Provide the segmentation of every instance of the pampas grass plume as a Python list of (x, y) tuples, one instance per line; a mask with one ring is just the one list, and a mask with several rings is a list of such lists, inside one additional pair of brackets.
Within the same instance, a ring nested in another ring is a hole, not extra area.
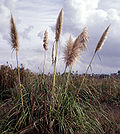
[(62, 8), (57, 19), (56, 28), (56, 38), (55, 36), (56, 42), (59, 40), (62, 29), (63, 17), (63, 10)]
[(88, 49), (87, 48), (86, 44), (88, 41), (88, 35), (86, 26), (83, 30), (83, 31), (75, 40), (73, 44), (72, 40), (72, 36), (70, 36), (68, 41), (67, 44), (66, 48), (64, 52), (64, 56), (65, 54), (64, 59), (66, 64), (66, 68), (68, 66), (72, 66), (76, 61), (80, 55), (80, 54), (84, 52), (84, 50)]
[(14, 50), (18, 51), (18, 36), (16, 27), (13, 16), (12, 15), (11, 13), (10, 27), (10, 31), (11, 41), (11, 45), (13, 50), (16, 49)]
[(102, 48), (102, 47), (107, 36), (108, 31), (110, 27), (110, 25), (109, 25), (104, 32), (101, 37), (99, 41), (95, 50), (95, 53)]
[(48, 31), (46, 30), (44, 34), (43, 46), (46, 52), (48, 50), (47, 46), (48, 48)]
[(55, 54), (54, 49), (54, 45), (53, 43), (52, 52), (52, 63), (53, 65), (55, 61), (55, 57), (54, 52)]

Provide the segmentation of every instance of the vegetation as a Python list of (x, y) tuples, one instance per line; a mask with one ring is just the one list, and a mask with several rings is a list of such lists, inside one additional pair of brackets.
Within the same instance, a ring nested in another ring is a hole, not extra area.
[[(86, 71), (85, 75), (72, 74), (71, 72), (72, 66), (78, 58), (83, 51), (87, 48), (86, 44), (88, 41), (88, 37), (87, 30), (88, 29), (84, 28), (82, 33), (76, 38), (73, 43), (71, 35), (70, 37), (65, 50), (65, 57), (64, 57), (66, 66), (64, 74), (56, 73), (57, 56), (58, 46), (59, 41), (62, 29), (62, 16), (63, 8), (58, 17), (56, 26), (55, 45), (55, 51), (53, 44), (52, 57), (52, 62), (54, 66), (54, 74), (44, 75), (45, 66), (46, 54), (48, 42), (48, 31), (45, 32), (44, 42), (43, 46), (45, 50), (45, 53), (43, 69), (43, 74), (37, 74), (33, 73), (28, 69), (24, 69), (22, 64), (19, 68), (18, 61), (18, 41), (17, 32), (14, 21), (11, 15), (11, 42), (12, 48), (16, 50), (17, 64), (17, 68), (13, 69), (11, 65), (1, 65), (0, 72), (0, 133), (3, 134), (36, 134), (89, 134), (120, 134), (120, 113), (119, 109), (120, 105), (120, 77), (106, 77), (102, 79), (98, 77), (87, 75), (87, 71), (91, 65), (93, 59), (96, 53), (102, 46), (109, 28), (108, 26), (97, 45), (94, 55)], [(69, 73), (66, 73), (66, 68), (69, 67)], [(54, 55), (54, 50), (55, 52), (55, 58)]]
[(22, 110), (20, 92), (18, 84), (17, 73), (17, 68), (13, 69), (8, 65), (2, 65), (0, 71), (0, 129), (0, 133), (22, 133), (20, 134), (27, 133), (54, 133), (81, 133), (85, 134), (92, 133), (90, 134), (103, 133), (113, 133), (119, 134), (120, 130), (119, 128), (120, 122), (120, 110), (119, 112), (120, 104), (120, 77), (109, 77), (101, 78), (87, 75), (85, 82), (82, 87), (79, 93), (79, 97), (76, 98), (75, 95), (82, 81), (84, 75), (72, 74), (70, 76), (70, 81), (68, 85), (68, 89), (65, 94), (65, 86), (67, 79), (67, 74), (60, 75), (58, 72), (56, 75), (56, 94), (55, 98), (54, 111), (50, 111), (50, 103), (52, 87), (52, 83), (51, 78), (52, 78), (52, 74), (45, 75), (43, 80), (43, 75), (31, 73), (28, 69), (26, 71), (22, 65), (20, 68), (21, 83), (24, 87), (23, 92), (24, 106), (25, 114)]

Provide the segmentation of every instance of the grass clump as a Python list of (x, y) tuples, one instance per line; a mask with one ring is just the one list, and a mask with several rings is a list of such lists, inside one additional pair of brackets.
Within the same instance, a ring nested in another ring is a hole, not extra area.
[[(34, 74), (20, 68), (21, 77), (23, 72), (24, 80), (20, 82), (24, 85), (24, 107), (25, 113), (23, 113), (20, 94), (18, 90), (17, 83), (8, 91), (11, 92), (11, 96), (7, 99), (1, 101), (0, 112), (1, 110), (0, 117), (0, 133), (31, 133), (31, 134), (38, 133), (44, 134), (44, 133), (48, 134), (53, 133), (67, 133), (65, 134), (73, 133), (94, 134), (98, 133), (103, 134), (104, 132), (108, 133), (118, 129), (115, 120), (111, 119), (109, 111), (110, 108), (115, 107), (115, 103), (119, 105), (119, 96), (120, 92), (118, 83), (114, 82), (114, 87), (116, 87), (116, 94), (113, 95), (110, 91), (114, 91), (115, 89), (112, 85), (110, 86), (111, 81), (115, 80), (112, 78), (99, 79), (92, 76), (88, 79), (86, 76), (86, 84), (82, 88), (79, 93), (79, 97), (75, 98), (75, 90), (79, 88), (81, 80), (84, 76), (73, 74), (75, 75), (70, 75), (70, 81), (68, 84), (68, 89), (65, 93), (67, 78), (67, 76), (65, 75), (56, 74), (56, 84), (55, 88), (56, 94), (55, 98), (54, 109), (50, 112), (51, 100), (52, 83), (51, 79), (53, 74), (45, 75), (45, 82), (43, 85), (42, 81), (43, 77), (42, 74)], [(16, 69), (10, 69), (16, 72)], [(118, 77), (117, 81), (120, 81)], [(14, 76), (17, 77), (17, 74)], [(113, 111), (111, 114), (115, 112)], [(64, 78), (64, 83), (63, 81)]]

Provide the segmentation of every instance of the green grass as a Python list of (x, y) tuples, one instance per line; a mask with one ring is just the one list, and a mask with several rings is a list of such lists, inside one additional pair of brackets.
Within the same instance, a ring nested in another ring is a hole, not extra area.
[[(119, 102), (120, 97), (120, 87), (119, 89), (120, 82), (120, 78), (108, 78), (102, 79), (91, 77), (90, 78), (86, 77), (85, 83), (83, 85), (79, 93), (78, 97), (75, 96), (77, 90), (80, 86), (83, 76), (77, 75), (75, 74), (70, 76), (68, 85), (68, 89), (66, 91), (67, 74), (61, 75), (57, 73), (56, 76), (55, 94), (54, 103), (54, 109), (50, 109), (51, 104), (52, 88), (52, 75), (46, 75), (44, 76), (39, 74), (35, 74), (27, 70), (22, 67), (20, 68), (21, 78), (21, 82), (24, 87), (23, 90), (24, 108), (25, 112), (23, 114), (22, 110), (19, 86), (17, 85), (17, 81), (10, 85), (13, 87), (7, 86), (8, 81), (13, 80), (9, 78), (15, 78), (17, 70), (7, 66), (6, 69), (11, 69), (7, 72), (13, 71), (15, 73), (11, 73), (8, 75), (15, 75), (10, 77), (3, 77), (6, 79), (2, 84), (0, 81), (0, 95), (3, 96), (0, 101), (1, 105), (0, 110), (0, 134), (15, 133), (36, 133), (47, 134), (51, 133), (55, 134), (59, 133), (60, 134), (72, 134), (76, 133), (87, 134), (102, 134), (105, 132), (112, 132), (117, 131), (116, 125), (115, 121), (110, 120), (108, 113), (104, 108), (103, 105), (105, 103), (111, 102), (111, 105), (114, 102)], [(3, 76), (3, 72), (0, 76)], [(115, 81), (112, 83), (111, 85), (111, 81)], [(5, 72), (5, 65), (4, 70)], [(108, 97), (104, 96), (107, 95)]]

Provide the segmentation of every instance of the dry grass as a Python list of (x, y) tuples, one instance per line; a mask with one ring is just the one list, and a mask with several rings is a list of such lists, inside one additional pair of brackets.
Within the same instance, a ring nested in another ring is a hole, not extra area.
[(11, 13), (10, 27), (10, 31), (11, 41), (11, 45), (13, 50), (16, 49), (14, 50), (18, 51), (18, 36), (16, 27), (13, 16), (12, 15)]
[(55, 38), (56, 42), (55, 51), (55, 55), (54, 68), (53, 79), (52, 92), (52, 98), (51, 105), (53, 105), (53, 110), (54, 108), (54, 102), (55, 90), (54, 92), (55, 81), (56, 69), (57, 59), (58, 45), (58, 44), (60, 37), (62, 29), (63, 17), (63, 10), (62, 8), (58, 16), (56, 26), (56, 31)]
[(76, 39), (74, 43), (73, 47), (77, 48), (75, 49), (79, 48), (82, 53), (87, 47), (86, 44), (88, 41), (88, 35), (87, 28), (86, 26), (83, 30), (83, 31)]
[[(120, 79), (119, 77), (115, 79), (107, 77), (103, 79), (96, 78), (93, 76), (88, 76), (86, 80), (86, 84), (83, 87), (79, 94), (80, 102), (81, 103), (77, 102), (80, 107), (85, 107), (84, 111), (85, 110), (87, 109), (87, 113), (82, 113), (80, 114), (85, 114), (85, 116), (89, 115), (89, 117), (93, 115), (93, 116), (95, 120), (97, 116), (98, 121), (101, 123), (103, 128), (105, 132), (104, 134), (119, 134), (120, 128), (119, 129), (120, 123), (120, 118), (119, 120), (120, 114), (120, 104), (119, 100), (118, 101), (111, 101), (112, 96), (113, 98), (119, 99), (119, 98), (120, 90)], [(25, 112), (27, 120), (26, 119), (27, 127), (23, 126), (15, 130), (16, 134), (18, 131), (23, 132), (28, 130), (29, 132), (34, 134), (36, 131), (34, 124), (34, 122), (36, 126), (39, 130), (41, 134), (46, 132), (46, 134), (50, 134), (49, 127), (50, 123), (49, 118), (49, 100), (46, 99), (46, 97), (50, 97), (46, 95), (50, 93), (52, 85), (51, 78), (52, 75), (45, 75), (45, 85), (43, 86), (41, 80), (42, 82), (42, 75), (40, 75), (32, 74), (35, 76), (33, 77), (30, 72), (28, 75), (28, 71), (23, 69), (24, 68), (20, 68), (21, 78), (23, 77), (23, 84), (25, 88), (24, 92), (26, 93), (25, 98)], [(0, 112), (0, 119), (4, 119), (4, 118), (6, 114), (4, 113), (9, 113), (9, 111), (11, 111), (10, 115), (15, 114), (8, 120), (6, 124), (11, 121), (12, 122), (11, 118), (12, 119), (16, 120), (16, 123), (19, 119), (23, 117), (19, 114), (22, 111), (16, 106), (16, 114), (13, 109), (13, 112), (11, 110), (16, 105), (17, 105), (15, 101), (14, 100), (18, 99), (16, 95), (18, 93), (14, 92), (9, 99), (5, 100), (5, 102), (1, 103)], [(72, 104), (68, 105), (65, 108), (66, 101), (70, 103), (71, 99), (73, 98), (69, 98), (70, 102), (66, 99), (64, 103), (60, 103), (60, 108), (58, 114), (56, 109), (55, 113), (54, 113), (53, 117), (59, 114), (61, 114), (59, 116), (53, 124), (53, 129), (51, 126), (51, 128), (56, 134), (58, 131), (58, 120), (60, 120), (66, 123), (61, 119), (65, 118), (65, 121), (70, 121), (71, 126), (74, 125), (72, 122), (76, 116), (73, 116), (71, 120), (70, 119), (68, 114), (73, 112), (74, 111), (69, 112), (69, 111), (64, 112), (65, 116), (61, 113), (60, 112), (65, 110), (64, 108), (68, 109), (69, 108), (73, 110), (76, 107), (72, 107)], [(72, 79), (68, 86), (69, 86), (69, 93), (72, 92), (72, 96), (73, 95), (75, 91), (80, 85), (83, 76), (75, 74), (71, 76)], [(6, 74), (11, 71), (6, 71), (11, 67), (2, 67), (2, 70), (0, 70), (0, 77), (4, 75), (4, 77), (2, 77), (3, 82), (6, 82), (3, 84), (7, 87), (6, 85), (11, 79), (13, 83), (14, 81), (14, 76), (10, 77), (12, 76), (7, 77), (7, 75), (11, 75), (15, 74), (16, 79), (17, 78), (16, 69), (14, 70), (9, 74)], [(59, 94), (63, 88), (62, 86), (65, 85), (66, 80), (65, 76), (60, 75), (56, 73), (56, 86), (58, 90), (57, 91), (57, 96), (61, 96)], [(96, 112), (94, 111), (97, 105), (95, 99), (98, 99), (100, 104), (97, 110), (101, 107), (107, 112), (107, 116), (112, 124), (107, 123), (105, 119), (101, 116), (101, 111)], [(83, 130), (79, 131), (77, 131), (78, 133), (89, 134), (97, 134), (97, 130), (96, 133), (92, 132), (89, 131), (85, 133), (83, 128)], [(13, 92), (14, 90), (18, 92), (17, 87), (16, 88), (17, 80), (16, 83), (9, 92)], [(58, 108), (59, 104), (59, 101), (63, 99), (58, 97), (58, 99), (54, 106)], [(9, 127), (9, 131), (7, 132), (13, 132), (10, 128), (11, 128), (9, 124), (9, 126), (4, 125), (5, 121), (2, 126), (6, 128)], [(113, 91), (114, 93), (117, 89), (119, 92), (116, 92), (116, 95), (113, 96)], [(85, 102), (89, 105), (86, 108), (84, 102)], [(6, 70), (4, 74), (3, 75), (3, 70)], [(28, 124), (28, 117), (30, 121)], [(18, 105), (21, 102), (19, 101)], [(93, 109), (90, 108), (93, 106)], [(30, 115), (28, 114), (26, 113), (30, 113)], [(82, 116), (80, 119), (82, 120)], [(13, 121), (13, 125), (14, 127), (14, 123)], [(10, 89), (10, 87), (7, 88)], [(77, 125), (76, 123), (75, 126)]]
[(54, 50), (54, 45), (53, 43), (52, 52), (52, 65), (53, 65), (55, 61)]
[(45, 68), (46, 56), (46, 52), (48, 49), (48, 31), (46, 30), (44, 34), (43, 45), (45, 51), (44, 54), (44, 58), (43, 71), (43, 77), (45, 72)]
[(63, 19), (63, 10), (62, 8), (57, 19), (56, 28), (56, 38), (55, 36), (56, 42), (59, 41), (60, 35), (62, 31), (62, 27)]
[(109, 25), (103, 33), (97, 45), (92, 58), (86, 70), (85, 74), (81, 83), (81, 85), (79, 89), (78, 88), (77, 97), (78, 95), (80, 90), (85, 80), (86, 74), (87, 76), (88, 71), (91, 66), (93, 60), (95, 56), (97, 51), (100, 50), (106, 38), (110, 25)]
[(69, 40), (67, 42), (66, 48), (64, 54), (65, 55), (64, 58), (66, 65), (67, 66), (71, 65), (70, 64), (69, 58), (71, 57), (71, 56), (73, 45), (72, 35), (70, 35)]
[(95, 50), (95, 53), (102, 48), (102, 47), (107, 36), (108, 31), (110, 27), (110, 25), (109, 25), (104, 32), (99, 41)]
[(23, 91), (20, 79), (20, 73), (19, 68), (18, 55), (18, 36), (16, 27), (13, 16), (12, 15), (11, 13), (11, 18), (10, 22), (11, 26), (10, 24), (11, 28), (10, 26), (11, 32), (10, 31), (11, 39), (11, 45), (13, 50), (16, 50), (16, 59), (17, 63), (18, 77), (18, 81), (20, 89), (21, 97), (21, 103), (23, 110), (24, 113), (23, 99), (23, 93), (22, 89)]
[[(68, 75), (61, 75), (58, 73), (56, 74), (57, 53), (58, 49), (58, 44), (60, 39), (62, 28), (62, 23), (63, 9), (61, 9), (57, 19), (56, 27), (55, 40), (56, 42), (55, 49), (53, 44), (52, 53), (52, 63), (54, 63), (54, 74), (52, 75), (43, 75), (45, 70), (46, 51), (48, 50), (48, 34), (47, 29), (44, 34), (43, 45), (45, 52), (43, 70), (43, 74), (33, 74), (33, 77), (25, 71), (23, 67), (19, 69), (18, 58), (18, 38), (16, 26), (12, 14), (10, 22), (11, 26), (10, 28), (11, 30), (11, 43), (12, 49), (16, 51), (17, 65), (17, 69), (14, 70), (9, 67), (2, 66), (0, 73), (0, 89), (1, 87), (0, 93), (1, 97), (4, 93), (11, 95), (7, 99), (1, 98), (0, 101), (0, 133), (29, 133), (54, 134), (58, 133), (73, 134), (79, 133), (84, 134), (102, 134), (115, 133), (120, 131), (115, 128), (118, 127), (116, 123), (120, 124), (119, 120), (116, 119), (120, 117), (119, 109), (113, 110), (107, 106), (108, 110), (106, 110), (104, 103), (107, 104), (111, 102), (115, 99), (117, 101), (113, 101), (119, 106), (119, 101), (120, 87), (113, 82), (113, 78), (109, 78), (105, 80), (101, 81), (101, 79), (96, 79), (90, 76), (86, 79), (86, 83), (79, 90), (77, 89), (84, 83), (85, 77), (95, 55), (98, 50), (100, 50), (106, 37), (108, 30), (110, 26), (108, 26), (100, 39), (98, 43), (91, 61), (84, 76), (78, 75), (71, 75), (72, 66), (76, 61), (82, 52), (83, 53), (87, 48), (86, 43), (88, 42), (88, 38), (87, 27), (84, 28), (82, 33), (78, 36), (73, 43), (72, 36), (69, 37), (64, 55), (66, 67), (69, 67), (69, 71)], [(103, 109), (105, 109), (109, 116), (110, 121), (106, 120), (107, 115)], [(78, 90), (78, 97), (74, 96), (77, 90)], [(18, 85), (17, 76), (18, 74), (19, 88)], [(112, 111), (111, 113), (107, 112), (111, 109)], [(110, 130), (112, 126), (114, 130)], [(52, 76), (53, 76), (53, 81), (51, 81)], [(54, 57), (54, 50), (56, 55)], [(23, 97), (24, 99), (24, 106), (23, 103)], [(15, 71), (15, 77), (13, 75)]]
[(66, 64), (66, 68), (68, 66), (72, 66), (76, 61), (79, 57), (81, 53), (85, 52), (83, 51), (87, 49), (86, 43), (88, 42), (88, 37), (87, 28), (85, 27), (82, 33), (78, 36), (74, 42), (73, 44), (72, 37), (73, 36), (70, 36), (68, 41), (67, 44), (66, 48), (64, 52), (64, 56), (65, 54), (64, 59)]
[(44, 43), (43, 46), (46, 52), (48, 49), (48, 31), (46, 30), (44, 34), (44, 38), (43, 43)]

